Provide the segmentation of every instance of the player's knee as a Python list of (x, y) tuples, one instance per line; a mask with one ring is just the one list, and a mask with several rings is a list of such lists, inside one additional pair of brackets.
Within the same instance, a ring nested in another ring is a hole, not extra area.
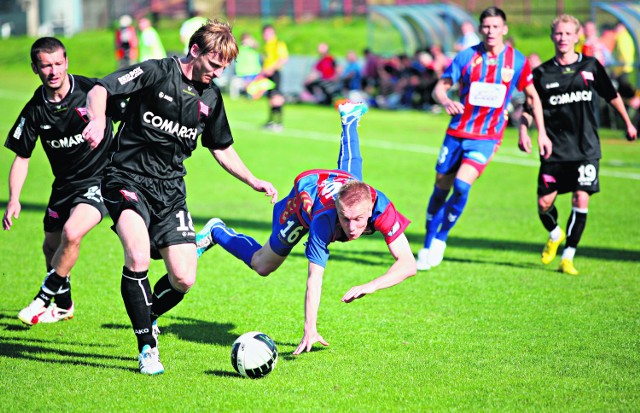
[(583, 191), (578, 191), (573, 194), (572, 201), (572, 206), (576, 208), (586, 208), (588, 207), (589, 199), (589, 194)]
[(150, 257), (148, 252), (138, 251), (134, 251), (132, 252), (128, 252), (125, 262), (126, 266), (134, 271), (140, 271), (148, 269), (150, 264)]
[(539, 199), (538, 197), (538, 212), (541, 213), (546, 213), (553, 205), (554, 201), (555, 200), (544, 197), (540, 197)]
[(172, 282), (172, 286), (177, 290), (185, 294), (188, 292), (195, 283), (195, 277), (175, 277), (173, 281)]
[(84, 233), (76, 228), (68, 226), (64, 226), (62, 233), (62, 240), (64, 244), (74, 246), (79, 246), (84, 234)]

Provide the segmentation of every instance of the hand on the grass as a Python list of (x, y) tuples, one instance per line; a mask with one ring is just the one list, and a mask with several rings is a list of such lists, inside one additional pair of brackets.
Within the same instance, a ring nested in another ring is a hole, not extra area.
[(368, 283), (366, 284), (352, 287), (341, 299), (342, 302), (349, 303), (357, 299), (364, 297), (365, 295), (375, 293), (376, 289)]
[(317, 331), (311, 332), (305, 332), (305, 333), (299, 345), (293, 353), (293, 355), (299, 355), (304, 351), (309, 352), (314, 344), (318, 342), (327, 347), (329, 343), (325, 341), (323, 337), (319, 335)]

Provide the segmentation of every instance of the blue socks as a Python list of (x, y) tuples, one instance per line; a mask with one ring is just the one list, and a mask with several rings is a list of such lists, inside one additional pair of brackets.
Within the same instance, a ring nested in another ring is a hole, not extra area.
[(444, 215), (440, 229), (435, 237), (442, 241), (446, 241), (450, 231), (458, 220), (466, 205), (471, 187), (471, 185), (461, 180), (456, 178), (454, 182), (453, 192), (446, 204), (444, 208)]
[(453, 187), (453, 192), (445, 204), (445, 201), (449, 191), (441, 189), (435, 186), (427, 208), (426, 229), (426, 234), (424, 242), (424, 248), (429, 248), (433, 239), (436, 238), (442, 241), (446, 241), (451, 230), (461, 215), (466, 205), (471, 187), (471, 185), (457, 178), (456, 177)]
[(212, 236), (214, 241), (228, 252), (245, 263), (245, 264), (251, 268), (251, 261), (252, 257), (262, 246), (253, 238), (244, 234), (238, 233), (233, 229), (225, 226), (215, 226), (212, 230)]
[(358, 121), (358, 117), (352, 116), (342, 123), (342, 129), (340, 150), (338, 158), (338, 169), (349, 172), (359, 180), (363, 180), (363, 161), (360, 150), (359, 141), (359, 136), (357, 131)]
[(427, 208), (426, 223), (426, 234), (424, 242), (424, 248), (429, 248), (431, 242), (435, 236), (442, 221), (444, 214), (444, 204), (449, 191), (441, 189), (434, 185), (434, 189)]

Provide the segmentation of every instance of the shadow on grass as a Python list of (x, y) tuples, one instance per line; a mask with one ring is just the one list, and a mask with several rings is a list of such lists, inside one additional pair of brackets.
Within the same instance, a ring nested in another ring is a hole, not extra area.
[[(544, 242), (527, 242), (511, 240), (500, 240), (481, 238), (466, 238), (458, 236), (450, 236), (447, 242), (447, 247), (458, 247), (470, 249), (480, 249), (521, 252), (539, 255), (544, 245)], [(597, 259), (617, 261), (640, 261), (640, 250), (625, 250), (613, 248), (599, 247), (578, 246), (578, 254), (582, 256)], [(424, 234), (410, 233), (406, 235), (411, 243), (422, 244), (424, 238)], [(458, 260), (460, 262), (482, 262), (493, 263), (492, 261)], [(494, 262), (498, 265), (506, 265), (509, 263), (501, 262)]]
[[(161, 334), (159, 340), (162, 341), (161, 335), (170, 334), (174, 335), (183, 340), (203, 344), (211, 344), (223, 346), (230, 346), (238, 336), (229, 332), (237, 326), (231, 323), (222, 323), (212, 322), (183, 317), (169, 316), (165, 315), (158, 320), (158, 324)], [(132, 326), (124, 324), (103, 324), (101, 328), (110, 329), (115, 329), (130, 330)]]
[[(136, 374), (139, 370), (135, 367), (126, 367), (113, 362), (124, 362), (132, 366), (135, 366), (133, 357), (113, 356), (94, 351), (90, 352), (86, 352), (60, 349), (60, 345), (74, 346), (81, 349), (90, 346), (98, 346), (84, 343), (80, 345), (76, 342), (70, 343), (62, 343), (55, 340), (50, 341), (38, 339), (32, 339), (28, 337), (2, 337), (0, 340), (0, 357), (25, 360), (36, 361), (40, 363), (78, 366), (93, 367), (101, 369), (110, 369), (128, 371)], [(104, 348), (103, 344), (99, 347)]]
[[(545, 242), (525, 242), (517, 240), (500, 240), (484, 238), (467, 238), (455, 235), (450, 237), (447, 243), (449, 247), (458, 247), (470, 249), (476, 249), (510, 251), (539, 254)], [(578, 255), (596, 259), (615, 261), (626, 261), (631, 262), (640, 261), (640, 250), (625, 250), (616, 248), (579, 246)], [(386, 261), (387, 256), (378, 252), (364, 251), (332, 251), (331, 260), (351, 261), (358, 264), (369, 265), (377, 265)], [(220, 216), (229, 227), (239, 228), (243, 231), (247, 228), (248, 235), (253, 235), (252, 231), (271, 231), (271, 223), (266, 221), (259, 221), (247, 219), (225, 219), (224, 216)], [(424, 239), (424, 233), (408, 232), (407, 237), (411, 243), (421, 245)], [(22, 210), (42, 211), (46, 208), (46, 204), (30, 203), (22, 203)], [(198, 231), (212, 216), (193, 216), (193, 221)], [(477, 262), (494, 263), (498, 265), (509, 265), (508, 263), (500, 262), (468, 260), (458, 262)], [(6, 199), (0, 199), (0, 209), (5, 208), (7, 203)], [(292, 256), (305, 257), (302, 252), (292, 252)], [(266, 242), (266, 237), (264, 240), (258, 239), (258, 242)], [(379, 260), (372, 257), (381, 257)]]

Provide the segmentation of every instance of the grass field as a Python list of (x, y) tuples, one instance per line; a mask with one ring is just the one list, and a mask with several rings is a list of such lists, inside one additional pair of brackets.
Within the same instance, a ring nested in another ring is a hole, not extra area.
[[(466, 212), (452, 232), (445, 260), (439, 268), (421, 273), (399, 285), (350, 304), (339, 302), (344, 292), (383, 273), (392, 262), (382, 238), (376, 235), (350, 243), (332, 245), (332, 255), (326, 273), (318, 328), (331, 345), (300, 356), (291, 355), (302, 336), (306, 261), (300, 245), (277, 273), (263, 279), (216, 247), (200, 259), (198, 282), (180, 305), (160, 320), (160, 350), (167, 373), (151, 378), (137, 374), (136, 347), (119, 291), (122, 251), (108, 218), (87, 236), (72, 277), (76, 314), (74, 321), (25, 328), (15, 316), (34, 297), (45, 273), (41, 250), (43, 209), (48, 199), (51, 173), (41, 147), (36, 150), (22, 195), (23, 212), (11, 231), (0, 234), (0, 274), (6, 287), (0, 310), (0, 410), (7, 412), (62, 411), (131, 411), (142, 412), (241, 411), (626, 411), (640, 411), (640, 246), (640, 226), (635, 208), (640, 202), (640, 146), (625, 142), (620, 131), (602, 131), (604, 157), (601, 169), (602, 192), (593, 198), (587, 226), (575, 262), (582, 275), (573, 278), (555, 272), (557, 261), (545, 268), (538, 260), (546, 235), (535, 212), (536, 157), (518, 153), (514, 130), (509, 130), (499, 154), (473, 189)], [(366, 181), (385, 192), (412, 222), (407, 234), (416, 252), (422, 244), (425, 206), (434, 180), (433, 167), (448, 117), (416, 112), (373, 112), (367, 114), (360, 127)], [(334, 168), (338, 146), (339, 120), (333, 109), (299, 105), (285, 107), (285, 131), (279, 135), (261, 131), (267, 109), (264, 101), (226, 100), (238, 151), (257, 176), (272, 181), (284, 196), (298, 172), (308, 168)], [(270, 230), (271, 208), (267, 200), (225, 174), (207, 152), (200, 147), (186, 165), (189, 206), (196, 226), (200, 227), (212, 216), (222, 217), (230, 225), (265, 240)], [(230, 346), (237, 336), (252, 329), (267, 333), (277, 342), (281, 357), (274, 372), (263, 380), (241, 379), (230, 365)], [(0, 136), (4, 137), (37, 84), (37, 77), (24, 71), (0, 69)], [(6, 149), (0, 150), (0, 205), (3, 211), (8, 197), (7, 176), (14, 155)], [(565, 223), (571, 200), (563, 195), (557, 206)], [(154, 262), (149, 275), (153, 283), (165, 272), (161, 263)]]

